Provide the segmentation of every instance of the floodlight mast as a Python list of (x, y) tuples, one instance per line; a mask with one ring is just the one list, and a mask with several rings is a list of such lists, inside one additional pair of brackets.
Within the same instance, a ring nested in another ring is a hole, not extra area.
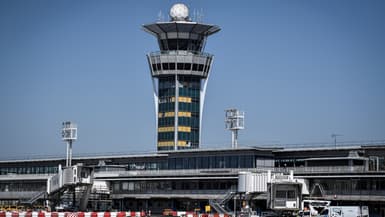
[(67, 144), (66, 164), (66, 167), (68, 167), (72, 166), (72, 144), (77, 138), (77, 126), (76, 124), (69, 121), (67, 121), (62, 123), (62, 140), (66, 142)]
[(238, 146), (238, 131), (242, 129), (244, 129), (244, 112), (237, 109), (229, 109), (225, 110), (225, 127), (226, 129), (231, 131), (232, 133), (232, 148), (237, 148)]

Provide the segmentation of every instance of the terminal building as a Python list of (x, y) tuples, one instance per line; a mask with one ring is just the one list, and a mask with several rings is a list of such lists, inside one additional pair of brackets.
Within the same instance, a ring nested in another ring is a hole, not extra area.
[[(213, 58), (210, 54), (203, 53), (205, 42), (208, 36), (219, 31), (219, 27), (191, 21), (188, 15), (188, 8), (181, 4), (175, 4), (171, 10), (171, 21), (144, 25), (144, 29), (157, 37), (160, 51), (147, 55), (154, 86), (154, 94), (157, 117), (157, 152), (151, 153), (71, 157), (7, 160), (0, 160), (0, 209), (11, 209), (20, 206), (47, 206), (47, 200), (55, 207), (65, 209), (66, 205), (84, 210), (151, 210), (153, 214), (160, 213), (165, 209), (204, 212), (208, 205), (218, 212), (228, 212), (241, 209), (246, 201), (253, 210), (265, 210), (271, 206), (287, 206), (287, 200), (294, 206), (298, 206), (298, 198), (312, 200), (327, 200), (336, 205), (364, 205), (369, 207), (370, 216), (385, 216), (385, 141), (330, 145), (275, 146), (264, 146), (254, 145), (226, 148), (199, 149), (204, 97), (208, 77)], [(269, 201), (270, 192), (266, 184), (273, 175), (283, 177), (290, 175), (291, 180), (301, 180), (301, 191), (294, 191), (299, 188), (276, 189), (274, 201)], [(250, 189), (244, 181), (245, 174), (255, 174)], [(66, 153), (71, 153), (70, 142)], [(257, 185), (259, 181), (265, 185)]]
[[(224, 202), (227, 210), (234, 210), (233, 198), (241, 199), (237, 192), (239, 185), (239, 173), (244, 172), (252, 172), (258, 174), (262, 174), (267, 172), (287, 174), (293, 171), (295, 178), (303, 179), (308, 190), (302, 194), (302, 199), (322, 199), (331, 201), (334, 205), (365, 205), (369, 207), (371, 216), (384, 216), (385, 208), (385, 141), (384, 143), (356, 144), (340, 146), (311, 147), (294, 147), (278, 148), (246, 147), (215, 149), (201, 149), (170, 151), (143, 154), (87, 157), (73, 157), (73, 164), (93, 167), (94, 181), (88, 201), (87, 210), (109, 209), (124, 210), (150, 210), (154, 213), (161, 213), (163, 209), (186, 210), (203, 210), (208, 204), (215, 208), (215, 202)], [(10, 160), (0, 162), (0, 206), (6, 207), (27, 203), (41, 203), (50, 196), (46, 194), (48, 179), (59, 171), (58, 164), (65, 165), (65, 158), (50, 159)], [(249, 193), (250, 206), (255, 210), (266, 210), (267, 191)], [(241, 204), (236, 203), (236, 209), (240, 210)], [(80, 198), (81, 188), (76, 196)], [(223, 201), (229, 197), (232, 201)]]

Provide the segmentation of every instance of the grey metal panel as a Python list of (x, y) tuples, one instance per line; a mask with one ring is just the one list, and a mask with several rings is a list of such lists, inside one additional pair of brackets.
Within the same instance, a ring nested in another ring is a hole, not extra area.
[(176, 32), (177, 29), (176, 24), (175, 22), (170, 22), (172, 23), (157, 23), (157, 24), (159, 27), (160, 28), (165, 32)]
[(174, 55), (167, 55), (169, 56), (165, 56), (167, 57), (166, 61), (169, 62), (177, 62), (177, 57)]
[(49, 190), (48, 194), (49, 193), (53, 192), (57, 190), (61, 187), (60, 184), (60, 176), (61, 175), (57, 174), (56, 175), (52, 177), (49, 181)]
[(160, 23), (161, 22), (158, 23), (143, 25), (143, 28), (148, 32), (156, 36), (162, 33), (167, 32), (188, 32), (207, 36), (215, 33), (221, 30), (218, 26), (214, 25), (197, 23), (193, 22), (164, 22)]
[(178, 30), (181, 32), (191, 32), (196, 25), (197, 24), (189, 23), (182, 23), (178, 24)]
[(21, 192), (0, 192), (0, 199), (29, 199), (31, 198), (38, 193), (40, 192), (38, 191), (25, 191)]
[(167, 38), (177, 38), (178, 34), (177, 32), (168, 32), (167, 34)]
[(190, 34), (187, 32), (179, 32), (178, 34), (178, 38), (187, 39), (191, 38), (190, 37)]
[(246, 192), (247, 190), (246, 181), (247, 183), (246, 178), (247, 180), (247, 174), (249, 174), (249, 172), (240, 172), (238, 176), (238, 192)]
[(158, 35), (160, 36), (160, 39), (167, 39), (167, 34), (166, 33), (162, 33)]
[(72, 167), (68, 167), (70, 168), (65, 168), (63, 171), (63, 183), (64, 185), (69, 184), (75, 183), (74, 182), (73, 178), (74, 176), (74, 175)]
[(7, 175), (0, 175), (0, 181), (18, 180), (49, 180), (47, 179), (53, 175), (43, 174), (9, 174)]
[(190, 38), (193, 40), (197, 40), (199, 37), (199, 35), (194, 33), (190, 33)]
[(196, 25), (195, 29), (193, 30), (200, 33), (207, 33), (208, 31), (212, 26), (208, 25)]
[(150, 33), (155, 35), (158, 34), (165, 32), (155, 24), (150, 24), (152, 25), (146, 25), (144, 26), (144, 30)]

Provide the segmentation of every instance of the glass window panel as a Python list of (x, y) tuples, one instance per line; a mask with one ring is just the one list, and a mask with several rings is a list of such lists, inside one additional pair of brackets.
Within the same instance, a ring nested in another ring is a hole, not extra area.
[(176, 158), (176, 169), (183, 169), (183, 162), (181, 158)]
[(177, 43), (177, 39), (168, 39), (168, 50), (178, 50)]
[(237, 156), (232, 156), (231, 159), (231, 168), (239, 168), (239, 162), (238, 161), (239, 157)]
[(204, 65), (203, 64), (199, 64), (198, 67), (198, 71), (203, 71)]
[(207, 157), (202, 157), (202, 168), (206, 168), (204, 169), (209, 168), (209, 158)]
[(191, 63), (185, 63), (184, 66), (184, 70), (190, 70), (191, 68)]
[(196, 167), (197, 169), (201, 169), (202, 167), (202, 157), (197, 157), (196, 160)]
[(198, 71), (198, 64), (194, 63), (193, 66), (192, 70), (194, 71)]

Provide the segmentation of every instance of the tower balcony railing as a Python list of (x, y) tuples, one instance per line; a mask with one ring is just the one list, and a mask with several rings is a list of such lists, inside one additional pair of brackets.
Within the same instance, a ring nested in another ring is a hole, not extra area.
[(209, 73), (213, 58), (213, 55), (207, 53), (191, 51), (179, 50), (174, 50), (170, 51), (159, 51), (153, 52), (148, 55), (148, 58), (151, 70), (152, 76), (156, 77), (166, 75), (173, 75), (177, 74), (198, 76), (203, 78), (207, 78)]
[(212, 58), (213, 56), (213, 55), (208, 53), (196, 51), (178, 50), (166, 50), (162, 51), (158, 51), (152, 52), (148, 55), (151, 57), (156, 57), (161, 55), (178, 56), (192, 56), (190, 55), (198, 56), (206, 58)]

